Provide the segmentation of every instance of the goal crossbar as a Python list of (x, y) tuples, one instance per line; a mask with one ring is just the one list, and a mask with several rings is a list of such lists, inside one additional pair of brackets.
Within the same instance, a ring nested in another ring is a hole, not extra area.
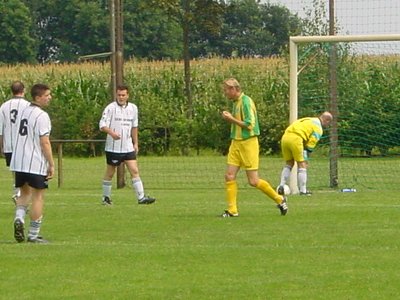
[(318, 36), (294, 36), (290, 37), (290, 42), (298, 43), (317, 42), (363, 42), (386, 41), (400, 41), (400, 34), (384, 34), (380, 35), (345, 35), (339, 36), (341, 35)]

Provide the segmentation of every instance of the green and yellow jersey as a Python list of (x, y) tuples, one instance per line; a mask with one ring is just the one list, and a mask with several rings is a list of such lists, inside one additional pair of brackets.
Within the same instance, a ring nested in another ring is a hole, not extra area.
[(230, 138), (236, 140), (244, 140), (254, 136), (258, 136), (260, 133), (256, 107), (253, 100), (247, 96), (242, 93), (238, 99), (233, 102), (232, 113), (233, 117), (244, 122), (246, 124), (246, 128), (243, 128), (235, 124), (231, 123), (231, 131)]
[(310, 151), (313, 151), (321, 137), (323, 133), (323, 130), (320, 119), (316, 117), (311, 118), (307, 116), (306, 118), (302, 118), (294, 122), (286, 129), (285, 134), (296, 134), (302, 138), (304, 144), (304, 148)]

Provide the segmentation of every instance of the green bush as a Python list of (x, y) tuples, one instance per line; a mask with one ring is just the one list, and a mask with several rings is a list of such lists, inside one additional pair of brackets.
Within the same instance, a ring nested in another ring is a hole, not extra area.
[[(223, 97), (222, 82), (227, 77), (236, 77), (241, 83), (244, 92), (256, 101), (261, 129), (260, 143), (262, 154), (277, 154), (280, 150), (280, 137), (288, 124), (289, 84), (287, 60), (281, 58), (245, 59), (212, 59), (191, 61), (193, 103), (192, 108), (192, 118), (188, 118), (188, 108), (184, 94), (183, 62), (148, 62), (126, 61), (124, 70), (125, 82), (131, 87), (130, 100), (138, 105), (140, 145), (142, 154), (166, 155), (171, 154), (196, 155), (206, 152), (226, 153), (229, 145), (229, 126), (220, 116), (221, 111), (231, 107), (232, 103)], [(344, 57), (338, 63), (339, 93), (339, 142), (344, 154), (359, 151), (369, 153), (377, 149), (384, 155), (400, 144), (400, 133), (397, 127), (400, 120), (400, 69), (397, 59)], [(49, 65), (39, 66), (19, 65), (12, 67), (0, 67), (3, 76), (0, 80), (0, 95), (5, 101), (9, 96), (9, 86), (12, 80), (21, 79), (28, 88), (35, 82), (45, 82), (52, 88), (53, 100), (48, 110), (53, 124), (52, 139), (104, 139), (105, 135), (98, 130), (98, 123), (102, 110), (112, 99), (110, 95), (110, 72), (108, 64), (96, 63), (84, 63), (71, 65)], [(313, 115), (329, 108), (327, 65), (324, 57), (309, 63), (299, 78), (299, 117)], [(104, 145), (100, 143), (90, 145), (77, 143), (64, 145), (64, 154), (77, 155), (94, 155), (102, 153)]]

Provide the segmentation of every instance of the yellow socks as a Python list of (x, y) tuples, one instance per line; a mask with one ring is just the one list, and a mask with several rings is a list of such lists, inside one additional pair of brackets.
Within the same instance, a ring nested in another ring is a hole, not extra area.
[(237, 190), (238, 190), (236, 181), (228, 181), (225, 183), (226, 191), (226, 199), (228, 206), (228, 211), (232, 214), (236, 214), (238, 213), (237, 204)]
[(260, 178), (256, 187), (256, 188), (260, 190), (269, 197), (274, 200), (277, 204), (281, 204), (282, 200), (282, 196), (277, 193), (271, 186), (268, 182)]

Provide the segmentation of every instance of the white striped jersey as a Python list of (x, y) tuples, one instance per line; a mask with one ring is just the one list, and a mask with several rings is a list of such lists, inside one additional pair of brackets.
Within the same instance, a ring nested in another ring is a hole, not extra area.
[(48, 114), (38, 106), (34, 104), (31, 104), (23, 110), (17, 120), (19, 126), (14, 145), (14, 150), (11, 161), (10, 166), (11, 171), (21, 172), (40, 175), (47, 175), (48, 167), (48, 163), (42, 151), (40, 143), (40, 137), (45, 136), (49, 136), (51, 131), (51, 122)]
[(136, 105), (129, 102), (124, 106), (120, 105), (115, 101), (108, 105), (104, 110), (101, 119), (99, 123), (99, 128), (107, 127), (116, 132), (120, 134), (120, 140), (114, 140), (111, 136), (107, 134), (105, 147), (105, 151), (109, 152), (120, 153), (126, 153), (134, 151), (133, 143), (131, 134), (132, 128), (138, 127), (138, 110)]
[(0, 135), (3, 136), (3, 153), (13, 153), (13, 147), (14, 139), (16, 135), (17, 125), (17, 119), (22, 110), (26, 108), (30, 103), (22, 97), (13, 97), (7, 101), (2, 104), (0, 108)]

